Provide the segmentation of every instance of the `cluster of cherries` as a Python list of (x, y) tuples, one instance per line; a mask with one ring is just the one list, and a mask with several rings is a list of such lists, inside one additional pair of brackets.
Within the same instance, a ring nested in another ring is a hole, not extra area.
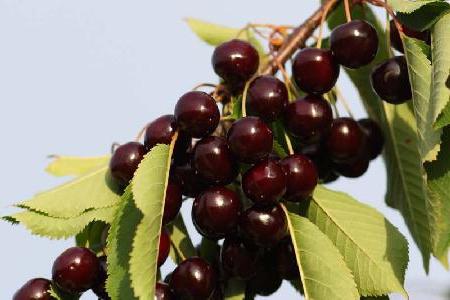
[[(215, 49), (212, 59), (213, 69), (221, 77), (231, 93), (241, 93), (246, 82), (250, 81), (245, 99), (248, 115), (234, 121), (224, 136), (215, 133), (222, 118), (214, 97), (198, 90), (187, 92), (178, 101), (173, 115), (163, 115), (146, 126), (144, 143), (130, 142), (120, 146), (115, 151), (110, 162), (110, 174), (115, 184), (123, 190), (129, 183), (145, 154), (158, 144), (170, 144), (177, 131), (178, 135), (173, 154), (169, 182), (167, 187), (159, 249), (158, 267), (164, 263), (169, 253), (170, 238), (164, 227), (176, 218), (182, 204), (182, 196), (195, 198), (192, 208), (193, 223), (200, 234), (207, 239), (215, 241), (224, 239), (219, 256), (212, 262), (198, 256), (186, 259), (168, 276), (166, 282), (157, 282), (155, 299), (223, 299), (221, 285), (231, 277), (246, 281), (250, 293), (269, 295), (279, 289), (282, 279), (293, 280), (300, 277), (292, 244), (288, 235), (287, 220), (279, 201), (299, 202), (308, 200), (319, 181), (330, 182), (339, 176), (358, 177), (365, 173), (370, 161), (381, 153), (384, 142), (383, 134), (377, 123), (369, 119), (356, 120), (346, 117), (333, 118), (332, 108), (322, 95), (330, 91), (337, 81), (341, 66), (354, 69), (367, 65), (374, 59), (378, 50), (378, 38), (376, 30), (366, 21), (355, 20), (334, 28), (331, 34), (330, 49), (306, 48), (300, 50), (293, 60), (292, 73), (295, 84), (307, 95), (289, 103), (287, 86), (275, 76), (256, 76), (259, 65), (259, 54), (249, 43), (236, 39), (224, 43)], [(62, 291), (71, 294), (79, 294), (91, 288), (101, 299), (109, 299), (104, 287), (106, 276), (106, 257), (97, 258), (95, 254), (86, 248), (75, 247), (67, 250), (57, 258), (53, 267), (53, 284)], [(403, 56), (397, 56), (376, 67), (372, 75), (372, 86), (381, 99), (391, 103), (402, 103), (411, 98), (407, 67)], [(45, 279), (33, 279), (25, 284), (14, 296), (14, 300), (37, 299), (52, 299), (48, 291), (51, 282)], [(273, 151), (274, 131), (273, 123), (280, 120), (294, 142), (295, 152), (282, 159)], [(395, 26), (391, 26), (392, 45), (401, 52), (401, 42)], [(426, 40), (430, 37), (404, 29), (405, 34)]]

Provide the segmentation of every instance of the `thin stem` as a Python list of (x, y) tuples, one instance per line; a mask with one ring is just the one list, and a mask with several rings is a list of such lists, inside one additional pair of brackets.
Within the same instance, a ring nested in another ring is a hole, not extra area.
[(234, 121), (235, 119), (234, 117), (227, 115), (229, 116), (222, 116), (220, 119), (220, 121)]
[(291, 140), (289, 136), (286, 131), (285, 131), (284, 135), (285, 139), (289, 154), (292, 155), (294, 154), (294, 152)]
[(120, 145), (119, 143), (115, 142), (111, 145), (111, 153), (113, 154), (115, 151)]
[(195, 86), (194, 86), (192, 90), (196, 91), (197, 90), (204, 87), (217, 88), (217, 85), (212, 83), (202, 83), (200, 84), (199, 84)]
[(150, 124), (148, 124), (144, 126), (138, 133), (135, 139), (135, 142), (139, 142), (147, 129), (149, 125)]
[(343, 95), (339, 88), (336, 85), (335, 90), (338, 101), (340, 101), (347, 113), (351, 118), (354, 118), (353, 114), (350, 108), (350, 106), (348, 102)]
[(345, 13), (347, 21), (348, 22), (350, 22), (352, 19), (351, 15), (350, 6), (349, 0), (344, 0)]
[(323, 30), (324, 24), (328, 15), (329, 11), (332, 7), (330, 5), (328, 8), (327, 6), (323, 13), (321, 18), (319, 30), (319, 34), (317, 38), (317, 42), (316, 46), (317, 48), (321, 48), (323, 36)]
[(281, 65), (279, 65), (278, 68), (282, 74), (284, 80), (289, 90), (294, 96), (296, 98), (299, 96), (298, 93), (297, 89), (296, 89), (291, 80), (288, 73), (286, 72), (285, 68)]
[(253, 81), (254, 77), (252, 78), (246, 82), (243, 92), (242, 97), (242, 106), (241, 108), (242, 112), (242, 116), (245, 117), (247, 116), (246, 107), (246, 102), (248, 89), (251, 82)]
[(390, 19), (389, 14), (386, 10), (386, 38), (387, 54), (389, 58), (393, 57), (394, 56), (393, 51), (391, 47), (390, 34)]

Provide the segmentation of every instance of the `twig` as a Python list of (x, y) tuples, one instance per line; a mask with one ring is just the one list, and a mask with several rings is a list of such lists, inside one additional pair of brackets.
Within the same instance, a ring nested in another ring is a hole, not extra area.
[(347, 21), (348, 22), (350, 22), (352, 20), (350, 6), (349, 0), (344, 0), (344, 5), (345, 13)]

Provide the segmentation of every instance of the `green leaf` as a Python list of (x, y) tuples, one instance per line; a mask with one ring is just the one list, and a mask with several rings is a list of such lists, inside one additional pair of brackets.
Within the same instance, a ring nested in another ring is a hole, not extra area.
[(218, 256), (219, 258), (221, 248), (219, 244), (215, 241), (206, 238), (202, 238), (199, 246), (197, 247), (200, 258), (201, 257), (208, 261), (211, 264), (215, 264), (217, 261)]
[(178, 264), (188, 258), (196, 255), (196, 251), (193, 245), (186, 228), (183, 218), (180, 213), (173, 222), (167, 226), (167, 230), (169, 231), (170, 235), (171, 243), (171, 247), (169, 255), (174, 262)]
[(128, 272), (130, 268), (130, 254), (132, 250), (133, 239), (138, 225), (142, 219), (142, 214), (133, 201), (133, 195), (129, 186), (123, 195), (110, 228), (107, 241), (107, 251), (108, 277), (106, 283), (106, 288), (111, 300), (120, 300), (124, 299), (131, 300), (135, 299), (131, 283), (130, 276)]
[(167, 145), (156, 145), (144, 158), (138, 168), (132, 181), (132, 189), (136, 205), (142, 213), (143, 217), (137, 228), (130, 259), (130, 275), (135, 296), (141, 300), (154, 300), (155, 287), (157, 279), (157, 260), (159, 245), (159, 238), (161, 230), (166, 188), (168, 182), (171, 158), (175, 138), (170, 147)]
[(242, 96), (240, 95), (238, 96), (232, 97), (230, 105), (231, 115), (230, 113), (230, 118), (237, 120), (241, 118), (242, 118)]
[(399, 12), (407, 13), (411, 13), (425, 5), (435, 2), (440, 2), (443, 0), (388, 0), (388, 3), (394, 11)]
[(88, 211), (78, 216), (66, 219), (51, 217), (35, 211), (25, 211), (14, 214), (9, 217), (27, 228), (33, 234), (54, 239), (63, 239), (74, 236), (82, 231), (91, 221), (102, 221), (107, 223), (111, 222), (114, 214), (117, 208), (115, 205), (111, 207), (96, 209)]
[(398, 13), (396, 16), (399, 20), (401, 24), (403, 24), (410, 28), (414, 29), (418, 31), (423, 31), (428, 29), (432, 27), (444, 14), (448, 12), (450, 8), (450, 4), (446, 2), (439, 1), (437, 2), (433, 2), (423, 6), (412, 13)]
[(45, 213), (50, 216), (62, 218), (68, 218), (77, 216), (90, 209), (95, 209), (109, 207), (116, 205), (120, 198), (110, 187), (111, 185), (108, 173), (108, 167), (101, 167), (101, 168), (91, 172), (83, 176), (48, 191), (37, 194), (31, 199), (21, 203), (18, 206)]
[(438, 103), (430, 97), (431, 81), (431, 63), (428, 58), (430, 55), (430, 48), (422, 41), (405, 36), (403, 40), (405, 51), (405, 55), (408, 65), (408, 71), (412, 90), (413, 104), (417, 126), (418, 140), (419, 150), (423, 161), (431, 161), (435, 160), (440, 149), (440, 139), (441, 131), (433, 128), (433, 123), (438, 110)]
[(225, 288), (224, 299), (227, 300), (241, 300), (245, 299), (246, 287), (245, 281), (240, 280), (236, 279), (231, 279), (229, 280), (228, 280)]
[(313, 224), (307, 219), (292, 213), (287, 213), (289, 228), (296, 255), (297, 263), (299, 267), (305, 296), (305, 300), (316, 299), (326, 299), (359, 300), (359, 294), (354, 280), (350, 271), (345, 264), (340, 253), (326, 236)]
[(408, 261), (408, 247), (407, 242), (400, 232), (379, 213), (374, 209), (364, 204), (358, 202), (346, 194), (329, 190), (319, 185), (314, 193), (307, 211), (307, 216), (323, 233), (327, 235), (339, 250), (348, 266), (353, 273), (360, 294), (364, 296), (384, 295), (393, 292), (399, 292), (407, 298), (407, 294), (403, 287), (404, 277)]
[(438, 21), (432, 29), (432, 52), (433, 66), (432, 89), (432, 98), (437, 104), (437, 113), (435, 116), (437, 119), (435, 125), (437, 128), (441, 128), (450, 124), (450, 43), (450, 37), (449, 33), (450, 23), (450, 13), (447, 14)]
[(288, 154), (284, 148), (284, 147), (280, 145), (280, 143), (276, 140), (274, 140), (273, 143), (273, 150), (280, 158), (284, 158), (289, 155)]
[(109, 228), (108, 224), (102, 221), (94, 221), (89, 224), (83, 231), (76, 235), (76, 245), (80, 247), (85, 247), (90, 249), (96, 253), (99, 254), (103, 252), (107, 235), (107, 232)]
[(110, 155), (104, 155), (106, 156), (92, 157), (84, 157), (62, 156), (53, 156), (53, 160), (47, 167), (45, 171), (54, 176), (80, 176), (90, 172), (94, 170), (104, 166), (108, 163), (110, 159)]

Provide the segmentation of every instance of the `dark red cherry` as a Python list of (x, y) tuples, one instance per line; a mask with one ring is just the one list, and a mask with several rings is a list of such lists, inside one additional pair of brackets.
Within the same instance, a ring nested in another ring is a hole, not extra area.
[(322, 183), (330, 183), (336, 181), (339, 177), (339, 175), (335, 172), (334, 168), (334, 164), (331, 160), (328, 154), (324, 149), (320, 149), (320, 151), (313, 155), (309, 156), (308, 156), (313, 162), (315, 166), (318, 173), (319, 181)]
[(281, 160), (280, 164), (285, 172), (287, 180), (287, 188), (285, 198), (289, 201), (298, 202), (307, 198), (312, 194), (318, 182), (318, 174), (314, 163), (306, 156), (299, 154), (293, 154)]
[(263, 247), (271, 247), (275, 245), (286, 236), (288, 230), (286, 217), (279, 203), (278, 205), (266, 207), (254, 205), (243, 212), (240, 218), (240, 228), (245, 236), (246, 237), (256, 244)]
[(96, 283), (95, 284), (92, 288), (92, 291), (100, 298), (105, 300), (110, 299), (105, 286), (107, 278), (107, 258), (106, 256), (103, 256), (99, 257), (100, 267), (100, 268)]
[(221, 262), (224, 269), (230, 276), (238, 278), (243, 280), (247, 280), (254, 276), (258, 268), (259, 258), (258, 248), (248, 243), (245, 243), (242, 239), (234, 237), (225, 238), (221, 252)]
[(255, 74), (258, 69), (259, 63), (259, 55), (255, 48), (249, 43), (245, 41), (237, 39), (233, 39), (220, 45), (215, 48), (212, 58), (212, 63), (215, 73), (221, 77), (227, 83), (232, 86), (241, 85), (251, 78)]
[(207, 300), (212, 294), (215, 288), (217, 280), (216, 272), (208, 262), (199, 257), (191, 257), (179, 264), (172, 274), (170, 281), (170, 287), (178, 298), (189, 300)]
[[(249, 295), (256, 294), (263, 296), (269, 296), (276, 292), (280, 287), (282, 283), (282, 280), (277, 271), (275, 266), (273, 257), (269, 257), (264, 259), (265, 261), (261, 264), (256, 273), (247, 283), (247, 291)], [(270, 255), (274, 255), (271, 252)]]
[(373, 61), (377, 53), (378, 47), (378, 36), (374, 27), (366, 21), (360, 20), (354, 20), (337, 26), (331, 33), (330, 40), (330, 48), (334, 56), (338, 63), (348, 68), (355, 69), (366, 65)]
[(155, 290), (155, 300), (176, 300), (176, 298), (174, 294), (167, 283), (161, 282), (157, 282)]
[(195, 197), (208, 187), (208, 185), (202, 179), (198, 174), (196, 170), (191, 166), (191, 162), (189, 161), (178, 166), (177, 164), (172, 166), (171, 171), (171, 178), (174, 183), (178, 184), (181, 188), (183, 195), (189, 197)]
[(407, 63), (404, 56), (397, 56), (387, 60), (373, 69), (371, 76), (371, 81), (373, 89), (382, 100), (392, 104), (400, 104), (406, 102), (412, 98), (411, 88), (408, 75)]
[(26, 282), (13, 296), (13, 300), (57, 300), (51, 296), (49, 291), (51, 288), (51, 281), (43, 278), (35, 278)]
[(195, 138), (201, 138), (209, 135), (215, 130), (220, 120), (220, 113), (214, 99), (206, 93), (199, 91), (191, 91), (184, 94), (178, 101), (175, 107), (175, 111), (174, 115), (177, 123), (180, 129), (189, 135)]
[(97, 281), (100, 270), (100, 261), (92, 251), (86, 248), (78, 247), (73, 247), (64, 251), (61, 255), (57, 257), (53, 265), (52, 272), (52, 278), (54, 283), (63, 291), (72, 294), (76, 294), (84, 292), (93, 287)]
[(278, 244), (276, 250), (275, 250), (277, 270), (281, 278), (288, 280), (293, 280), (299, 278), (300, 275), (295, 253), (295, 251), (290, 238), (286, 238)]
[(262, 118), (264, 121), (269, 122), (275, 121), (282, 112), (288, 103), (288, 92), (285, 84), (276, 77), (266, 75), (264, 76), (260, 76), (252, 81), (248, 89), (246, 102), (248, 114)]
[(375, 159), (379, 155), (380, 155), (383, 149), (384, 143), (384, 136), (382, 131), (378, 123), (371, 119), (360, 119), (358, 122), (362, 129), (366, 135), (366, 153), (369, 159), (371, 160)]
[(369, 159), (363, 156), (360, 156), (356, 161), (348, 163), (335, 164), (334, 168), (337, 173), (345, 177), (351, 178), (355, 178), (360, 177), (368, 170), (369, 164)]
[(358, 123), (354, 119), (343, 117), (334, 120), (326, 141), (326, 145), (328, 153), (333, 161), (337, 163), (349, 163), (355, 161), (362, 153), (365, 147), (366, 139), (365, 135)]
[(166, 189), (166, 193), (164, 207), (164, 212), (162, 222), (164, 226), (174, 220), (177, 216), (179, 212), (182, 205), (182, 191), (179, 185), (175, 183), (169, 182)]
[(331, 105), (322, 96), (308, 95), (289, 104), (286, 108), (284, 114), (284, 123), (289, 132), (299, 139), (303, 144), (309, 144), (318, 143), (321, 139), (329, 130), (333, 119)]
[(277, 203), (279, 199), (283, 196), (286, 190), (286, 186), (287, 180), (284, 171), (277, 161), (268, 159), (260, 162), (248, 170), (242, 177), (242, 188), (246, 196), (255, 203), (263, 205)]
[[(404, 49), (402, 41), (398, 30), (393, 20), (391, 20), (390, 23), (390, 36), (391, 46), (401, 53), (404, 53)], [(431, 43), (431, 36), (430, 31), (424, 31), (422, 32), (411, 29), (404, 25), (401, 25), (404, 34), (409, 37), (421, 40), (428, 44), (429, 46)]]
[(234, 180), (238, 173), (238, 165), (229, 147), (225, 138), (213, 136), (209, 136), (197, 142), (193, 152), (193, 160), (192, 162), (194, 167), (202, 178), (210, 184), (219, 185), (225, 185), (229, 184)]
[(111, 176), (115, 183), (121, 188), (125, 188), (129, 183), (133, 177), (135, 172), (137, 169), (146, 152), (145, 146), (140, 143), (136, 142), (130, 142), (125, 144), (118, 147), (114, 152), (111, 158), (109, 166)]
[(227, 139), (231, 149), (235, 156), (241, 161), (247, 163), (254, 163), (268, 157), (268, 155), (272, 152), (273, 142), (273, 134), (270, 128), (258, 117), (245, 117), (234, 122), (228, 132)]
[(241, 206), (241, 201), (237, 193), (225, 187), (213, 187), (200, 194), (194, 201), (192, 209), (192, 214), (193, 222), (197, 230), (204, 236), (210, 239), (220, 239), (234, 232), (238, 224), (242, 205)]
[(292, 74), (296, 83), (301, 90), (307, 93), (318, 94), (322, 94), (331, 90), (334, 86), (339, 76), (340, 69), (338, 64), (330, 50), (315, 48), (305, 48), (299, 51), (294, 59), (292, 66)]
[(158, 258), (157, 261), (158, 267), (162, 266), (165, 262), (166, 261), (170, 251), (170, 245), (171, 243), (170, 238), (168, 232), (164, 229), (163, 228), (160, 235), (159, 244)]

